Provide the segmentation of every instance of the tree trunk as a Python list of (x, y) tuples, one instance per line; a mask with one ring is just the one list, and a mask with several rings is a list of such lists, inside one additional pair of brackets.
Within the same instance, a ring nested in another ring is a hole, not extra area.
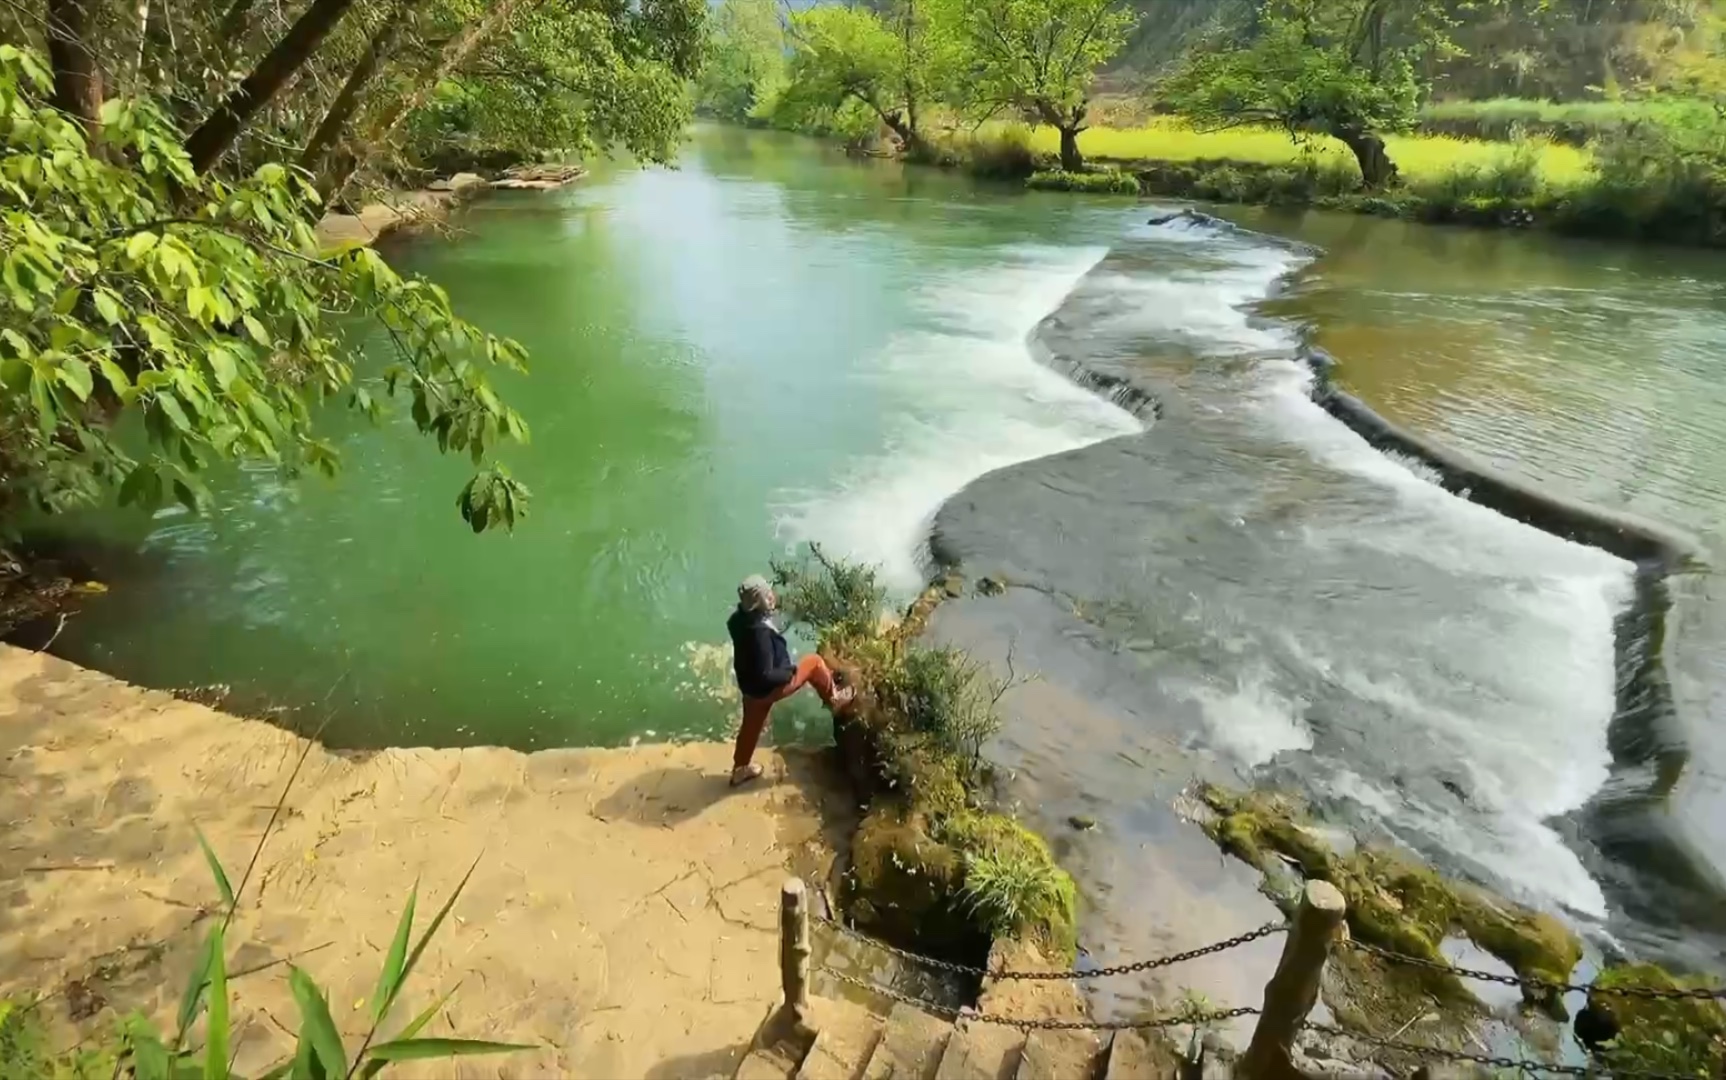
[(1363, 186), (1367, 191), (1377, 191), (1396, 183), (1398, 169), (1388, 156), (1383, 139), (1368, 130), (1355, 128), (1336, 131), (1336, 137), (1347, 145), (1356, 157), (1362, 176)]
[(1081, 172), (1085, 166), (1077, 143), (1078, 127), (1074, 127), (1060, 126), (1060, 157), (1062, 170), (1071, 173)]
[(267, 104), (307, 62), (353, 4), (354, 0), (313, 0), (288, 31), (264, 57), (240, 85), (230, 92), (212, 114), (186, 140), (185, 147), (194, 170), (200, 174), (208, 172), (232, 146), (250, 119)]
[(49, 57), (53, 73), (55, 107), (79, 119), (92, 139), (99, 133), (99, 118), (103, 95), (101, 74), (88, 39), (92, 0), (48, 0), (47, 7)]
[[(375, 144), (382, 141), (413, 111), (423, 106), (438, 84), (451, 76), (499, 29), (508, 23), (517, 9), (524, 3), (533, 4), (539, 0), (499, 0), (485, 18), (445, 46), (437, 68), (414, 93), (399, 97), (387, 107), (372, 126), (368, 142)], [(358, 165), (358, 157), (345, 151), (332, 166), (328, 180), (328, 190), (319, 189), (327, 201), (338, 197)]]
[(390, 12), (371, 39), (307, 143), (301, 155), (300, 165), (315, 177), (319, 175), (326, 154), (349, 123), (357, 109), (362, 92), (380, 68), (383, 56), (387, 53), (405, 23), (414, 0), (402, 0)]

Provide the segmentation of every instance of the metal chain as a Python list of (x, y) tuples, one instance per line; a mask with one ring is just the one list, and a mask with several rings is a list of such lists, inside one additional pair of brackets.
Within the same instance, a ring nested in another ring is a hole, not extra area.
[(904, 950), (863, 934), (837, 921), (818, 915), (817, 920), (835, 928), (849, 937), (877, 947), (904, 960), (935, 969), (1008, 980), (1086, 980), (1147, 971), (1230, 950), (1253, 941), (1287, 930), (1287, 923), (1269, 923), (1259, 928), (1215, 944), (1173, 955), (1121, 965), (1090, 970), (1063, 970), (1042, 972), (1006, 970), (995, 970), (940, 960)]
[(1504, 1069), (1583, 1078), (1596, 1077), (1618, 1077), (1627, 1080), (1710, 1080), (1705, 1074), (1673, 1074), (1611, 1069), (1595, 1066), (1562, 1065), (1461, 1051), (1372, 1036), (1325, 1024), (1304, 1022), (1302, 1029), (1333, 1037), (1341, 1037), (1365, 1043), (1378, 1048), (1407, 1053), (1415, 1056), (1471, 1063), (1495, 1069)]
[(1029, 1030), (1079, 1030), (1112, 1031), (1169, 1027), (1186, 1024), (1203, 1024), (1259, 1014), (1260, 1009), (1247, 1007), (1216, 1011), (1186, 1013), (1157, 1019), (1133, 1021), (1106, 1021), (1017, 1018), (977, 1012), (942, 1005), (840, 972), (824, 964), (818, 968), (825, 974), (849, 984), (936, 1015), (952, 1019), (1014, 1027)]
[(1392, 951), (1355, 939), (1345, 942), (1347, 947), (1378, 957), (1391, 963), (1441, 972), (1455, 976), (1515, 987), (1525, 986), (1563, 993), (1575, 992), (1652, 999), (1726, 1000), (1726, 989), (1697, 988), (1668, 990), (1637, 986), (1607, 987), (1555, 982), (1537, 978), (1525, 978), (1457, 967), (1450, 964), (1412, 956)]
[(1045, 972), (1000, 971), (991, 973), (995, 978), (1029, 980), (1088, 979), (1135, 973), (1159, 968), (1230, 950), (1246, 944), (1287, 930), (1286, 923), (1269, 923), (1256, 929), (1211, 945), (1172, 955), (1115, 966), (1083, 971), (1078, 970)]

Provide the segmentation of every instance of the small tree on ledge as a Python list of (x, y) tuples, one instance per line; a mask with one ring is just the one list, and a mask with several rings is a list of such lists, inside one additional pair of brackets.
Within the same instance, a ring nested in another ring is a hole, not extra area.
[(960, 89), (977, 111), (987, 116), (1008, 108), (1035, 122), (1049, 124), (1060, 132), (1061, 168), (1072, 173), (1084, 166), (1076, 138), (1085, 129), (1090, 90), (1098, 68), (1117, 54), (1137, 17), (1114, 0), (942, 0), (944, 21), (955, 35), (961, 70)]
[(1461, 53), (1449, 34), (1455, 23), (1441, 0), (1268, 0), (1256, 25), (1256, 31), (1247, 41), (1198, 46), (1160, 87), (1160, 98), (1202, 129), (1261, 123), (1282, 128), (1296, 141), (1310, 135), (1328, 135), (1344, 143), (1356, 157), (1366, 189), (1375, 191), (1396, 183), (1397, 170), (1386, 150), (1382, 134), (1408, 129), (1414, 121), (1423, 86), (1417, 72), (1418, 62), (1429, 57), (1452, 57)]

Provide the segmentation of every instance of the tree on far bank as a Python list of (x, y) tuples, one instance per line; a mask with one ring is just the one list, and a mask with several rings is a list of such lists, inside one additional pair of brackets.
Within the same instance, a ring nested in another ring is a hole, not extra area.
[(1012, 109), (1033, 123), (1047, 123), (1059, 131), (1062, 169), (1075, 173), (1084, 167), (1076, 138), (1086, 127), (1090, 91), (1098, 69), (1119, 53), (1137, 17), (1117, 0), (940, 0), (942, 21), (951, 27), (957, 43), (960, 94), (969, 109), (986, 115)]
[(792, 16), (787, 33), (792, 46), (790, 95), (799, 100), (837, 106), (850, 99), (862, 104), (896, 135), (909, 155), (920, 158), (930, 150), (922, 128), (926, 108), (945, 88), (950, 57), (927, 10), (929, 0), (897, 0), (881, 15), (865, 7), (818, 6)]
[(1396, 182), (1397, 170), (1386, 150), (1383, 135), (1412, 127), (1425, 87), (1418, 72), (1428, 58), (1454, 57), (1459, 51), (1451, 35), (1456, 23), (1445, 0), (1268, 0), (1257, 13), (1251, 33), (1242, 41), (1211, 42), (1195, 47), (1159, 89), (1159, 98), (1203, 129), (1262, 123), (1281, 128), (1297, 141), (1312, 135), (1332, 136), (1353, 152), (1367, 190), (1381, 189)]
[(705, 113), (738, 124), (757, 116), (764, 106), (769, 106), (786, 81), (785, 35), (774, 0), (725, 0), (711, 17), (708, 55), (697, 85), (697, 107)]

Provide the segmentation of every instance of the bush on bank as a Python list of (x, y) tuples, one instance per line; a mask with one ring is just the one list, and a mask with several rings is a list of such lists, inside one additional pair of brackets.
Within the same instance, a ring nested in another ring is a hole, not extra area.
[(1070, 960), (1076, 945), (1076, 887), (1040, 837), (990, 805), (981, 747), (1001, 726), (996, 704), (1011, 683), (996, 680), (960, 650), (924, 647), (915, 643), (943, 592), (939, 585), (923, 593), (901, 620), (882, 619), (885, 596), (873, 569), (833, 558), (813, 547), (802, 560), (773, 565), (782, 611), (817, 634), (820, 652), (857, 692), (857, 703), (834, 723), (836, 739), (867, 812), (852, 842), (852, 864), (841, 900), (853, 920), (884, 938), (921, 953), (980, 963), (997, 938), (1030, 939)]

